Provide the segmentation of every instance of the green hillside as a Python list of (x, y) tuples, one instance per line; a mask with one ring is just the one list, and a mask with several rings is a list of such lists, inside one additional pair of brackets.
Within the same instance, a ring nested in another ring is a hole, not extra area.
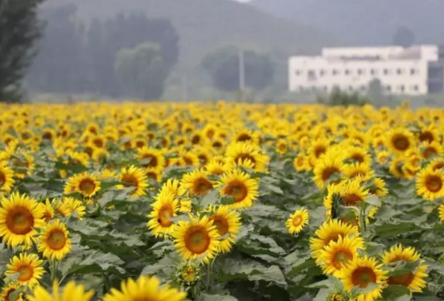
[(180, 35), (181, 56), (178, 68), (188, 70), (197, 65), (205, 54), (217, 47), (228, 44), (236, 44), (271, 52), (277, 56), (283, 58), (293, 54), (302, 53), (312, 53), (320, 50), (323, 46), (334, 45), (335, 41), (328, 35), (311, 28), (297, 25), (291, 22), (284, 21), (272, 16), (253, 7), (226, 0), (92, 0), (48, 0), (43, 8), (49, 8), (70, 3), (77, 4), (79, 18), (86, 21), (96, 17), (103, 18), (115, 15), (119, 12), (141, 12), (152, 18), (165, 18), (170, 20), (175, 26)]

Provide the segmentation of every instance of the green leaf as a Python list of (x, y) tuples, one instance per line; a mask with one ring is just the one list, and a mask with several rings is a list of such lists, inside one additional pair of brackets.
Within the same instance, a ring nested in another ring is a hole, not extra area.
[(403, 234), (410, 234), (416, 232), (418, 232), (424, 230), (423, 225), (420, 226), (415, 223), (411, 222), (400, 222), (398, 223), (384, 223), (381, 225), (376, 225), (374, 228), (376, 235), (377, 235), (383, 238), (384, 237), (388, 237)]
[(237, 301), (239, 300), (231, 296), (225, 295), (226, 296), (218, 295), (211, 295), (203, 293), (203, 294), (199, 295), (201, 296), (196, 300), (201, 301)]
[(381, 207), (381, 202), (378, 196), (374, 195), (373, 195), (369, 197), (364, 200), (364, 202), (373, 206), (380, 207)]
[(6, 297), (10, 297), (7, 299), (11, 301), (15, 301), (19, 298), (20, 294), (21, 294), (26, 290), (26, 286), (22, 286), (20, 287), (16, 290), (11, 293)]
[(407, 301), (411, 300), (410, 295), (410, 291), (407, 287), (403, 286), (395, 285), (391, 285), (389, 286), (383, 290), (382, 297), (381, 301)]

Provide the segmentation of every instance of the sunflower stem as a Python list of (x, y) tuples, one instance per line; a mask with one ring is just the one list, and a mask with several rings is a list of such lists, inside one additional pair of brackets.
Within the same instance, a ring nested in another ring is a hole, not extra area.
[(365, 241), (366, 233), (366, 221), (365, 210), (365, 206), (362, 206), (361, 204), (359, 212), (360, 214), (359, 221), (360, 219), (360, 225), (361, 235), (364, 239)]
[(54, 282), (56, 280), (57, 276), (57, 262), (58, 264), (57, 260), (51, 260), (50, 263), (51, 280), (51, 282)]
[(207, 270), (207, 291), (208, 293), (212, 284), (213, 269), (213, 265), (215, 260), (214, 259), (210, 262), (208, 263)]

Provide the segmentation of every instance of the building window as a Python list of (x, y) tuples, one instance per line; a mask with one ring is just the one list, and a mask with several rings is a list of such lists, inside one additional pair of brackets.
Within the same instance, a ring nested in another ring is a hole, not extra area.
[(338, 73), (339, 72), (335, 69), (332, 70), (332, 75), (337, 75)]
[(357, 75), (361, 75), (365, 74), (365, 70), (361, 69), (358, 69), (357, 73), (359, 74)]
[(402, 85), (399, 87), (400, 91), (400, 92), (404, 92), (405, 91), (405, 87), (406, 86)]
[(375, 69), (371, 69), (370, 72), (371, 75), (376, 75), (377, 73)]
[(320, 76), (322, 76), (326, 73), (325, 72), (324, 70), (320, 70), (319, 73)]
[(412, 68), (410, 72), (412, 74), (410, 75), (415, 75), (417, 73), (416, 69)]
[(303, 73), (299, 70), (296, 70), (295, 72), (296, 76), (299, 76)]
[(402, 74), (402, 69), (397, 69), (397, 74), (400, 75)]
[(386, 90), (389, 92), (391, 92), (391, 87), (389, 84), (387, 87), (386, 85)]
[(366, 86), (361, 86), (361, 91), (365, 91), (366, 90)]
[(345, 71), (345, 75), (349, 75), (350, 74), (350, 70), (346, 69)]
[(384, 69), (384, 74), (387, 75), (389, 74), (389, 70), (388, 69)]
[(414, 85), (413, 87), (412, 85), (412, 90), (416, 92), (416, 91), (420, 90), (419, 89), (418, 85)]
[(349, 90), (351, 91), (355, 90), (353, 88), (353, 86), (349, 86)]

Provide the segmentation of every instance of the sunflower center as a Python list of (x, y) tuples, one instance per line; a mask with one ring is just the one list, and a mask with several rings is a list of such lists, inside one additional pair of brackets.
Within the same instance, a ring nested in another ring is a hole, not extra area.
[(199, 143), (201, 139), (199, 135), (194, 135), (191, 140), (192, 144), (199, 144)]
[(349, 206), (356, 206), (357, 204), (357, 202), (359, 202), (363, 201), (361, 197), (355, 194), (350, 194), (342, 197), (344, 201), (344, 205)]
[(213, 185), (207, 179), (203, 178), (198, 178), (194, 183), (194, 193), (198, 195), (205, 195), (208, 191), (209, 190), (213, 188)]
[(187, 166), (188, 165), (193, 165), (193, 161), (190, 157), (186, 156), (183, 156), (183, 159)]
[(350, 158), (360, 163), (363, 163), (364, 162), (364, 158), (361, 154), (357, 153), (356, 153), (354, 154), (350, 157)]
[(209, 219), (212, 220), (213, 220), (213, 225), (216, 226), (217, 229), (221, 237), (228, 233), (229, 229), (229, 225), (226, 219), (222, 217), (218, 216), (214, 216)]
[(206, 230), (198, 226), (197, 227), (193, 227), (188, 230), (185, 236), (185, 244), (187, 249), (192, 253), (197, 254), (201, 254), (205, 252), (208, 248), (210, 244), (210, 238)]
[(198, 154), (198, 157), (202, 165), (206, 165), (208, 161), (208, 157), (204, 154), (200, 154), (199, 156)]
[(334, 256), (333, 261), (333, 265), (336, 267), (334, 268), (340, 269), (346, 264), (353, 259), (353, 254), (348, 250), (339, 250)]
[(22, 266), (18, 268), (18, 273), (20, 274), (18, 278), (19, 281), (25, 282), (31, 279), (33, 275), (33, 271), (32, 267), (28, 266)]
[[(436, 164), (433, 168), (434, 172), (435, 171), (439, 169), (444, 168), (444, 162), (440, 162)], [(0, 176), (0, 184), (1, 182), (1, 174)]]
[(352, 274), (352, 282), (354, 286), (358, 286), (361, 288), (365, 288), (371, 283), (375, 283), (376, 281), (376, 275), (372, 269), (368, 267), (358, 267)]
[(147, 154), (143, 156), (143, 160), (151, 159), (150, 160), (150, 161), (144, 165), (144, 167), (149, 168), (153, 168), (157, 167), (158, 163), (156, 156), (149, 154)]
[(285, 152), (287, 149), (286, 145), (284, 144), (280, 144), (278, 148), (281, 152)]
[(101, 148), (105, 145), (104, 144), (103, 140), (99, 138), (95, 138), (93, 141), (94, 145), (100, 148)]
[(392, 140), (393, 144), (396, 149), (400, 151), (404, 151), (408, 149), (410, 145), (408, 138), (403, 135), (396, 135)]
[(153, 180), (157, 182), (157, 174), (155, 172), (149, 171), (151, 172), (147, 172), (146, 174), (148, 178)]
[(171, 226), (173, 223), (170, 219), (174, 214), (172, 207), (168, 205), (164, 205), (159, 211), (158, 216), (158, 221), (161, 226), (166, 228)]
[(318, 158), (323, 154), (326, 152), (326, 148), (323, 146), (318, 146), (314, 151), (315, 157)]
[(218, 149), (222, 147), (222, 143), (218, 141), (214, 142), (212, 146), (214, 146), (212, 147)]
[(437, 192), (441, 190), (443, 186), (443, 185), (442, 181), (440, 177), (435, 175), (429, 175), (426, 180), (425, 183), (426, 186), (429, 191), (433, 192)]
[(252, 137), (248, 134), (244, 133), (242, 134), (237, 138), (237, 142), (244, 142), (252, 140)]
[(300, 226), (303, 220), (301, 216), (297, 215), (299, 216), (296, 216), (294, 217), (292, 223), (293, 221), (293, 226), (296, 227)]
[(331, 176), (335, 173), (339, 173), (339, 170), (335, 167), (329, 167), (324, 170), (323, 169), (322, 175), (322, 179), (325, 181), (327, 181), (330, 177)]
[(93, 180), (86, 178), (88, 179), (83, 179), (79, 184), (79, 189), (84, 193), (89, 194), (93, 193), (96, 187), (96, 186)]
[(324, 239), (324, 245), (327, 246), (331, 241), (335, 241), (336, 242), (339, 238), (340, 233), (331, 233), (328, 237)]
[[(11, 300), (10, 297), (11, 294), (17, 290), (14, 288), (12, 288), (8, 290), (5, 294), (5, 301), (9, 301)], [(17, 300), (21, 300), (20, 298)]]
[(234, 197), (234, 202), (237, 203), (242, 201), (247, 197), (248, 193), (247, 186), (246, 188), (245, 184), (238, 180), (234, 180), (229, 183), (225, 189), (225, 194)]
[(304, 164), (304, 157), (298, 157), (296, 163), (298, 166), (303, 166)]
[(28, 233), (32, 231), (32, 228), (34, 224), (34, 218), (31, 212), (27, 208), (23, 207), (16, 207), (9, 212), (6, 218), (6, 224), (9, 230), (15, 234), (19, 235), (23, 235)]
[(189, 282), (194, 282), (196, 278), (196, 273), (194, 268), (190, 266), (191, 267), (186, 267), (182, 273), (182, 276), (185, 281), (191, 283)]
[(419, 139), (422, 142), (426, 141), (431, 142), (434, 140), (433, 134), (431, 132), (425, 131), (426, 132), (421, 133)]
[(237, 163), (235, 164), (240, 164), (242, 160), (242, 162), (246, 162), (247, 160), (251, 161), (251, 162), (254, 166), (256, 165), (256, 161), (254, 157), (248, 154), (239, 154), (236, 158), (235, 162)]
[(406, 273), (406, 274), (399, 275), (397, 276), (393, 276), (389, 277), (388, 281), (387, 281), (389, 285), (396, 285), (409, 286), (413, 280), (414, 278), (414, 274), (410, 273)]
[(138, 187), (138, 183), (139, 183), (137, 178), (133, 175), (126, 174), (122, 176), (122, 181), (124, 186), (127, 187)]
[(6, 177), (4, 173), (0, 171), (0, 187), (1, 187), (5, 184), (6, 180)]
[(57, 229), (52, 231), (47, 239), (47, 243), (50, 249), (55, 250), (62, 250), (65, 245), (67, 240), (65, 235), (63, 231)]
[(141, 148), (145, 146), (145, 142), (141, 140), (138, 140), (136, 143), (136, 147), (140, 149)]

